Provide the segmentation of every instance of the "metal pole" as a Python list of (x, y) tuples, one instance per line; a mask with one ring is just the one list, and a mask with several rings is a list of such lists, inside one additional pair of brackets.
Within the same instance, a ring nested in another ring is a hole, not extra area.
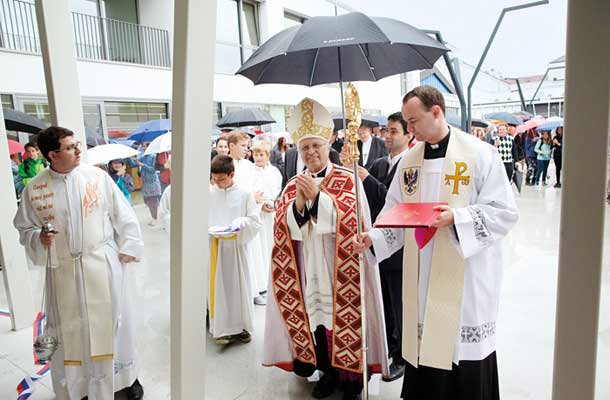
[(550, 70), (560, 69), (564, 69), (566, 67), (548, 67), (546, 71), (535, 92), (530, 101), (530, 105), (532, 105), (533, 102), (541, 87), (543, 83), (546, 79)]
[(524, 97), (520, 83), (520, 82), (519, 78), (515, 78), (516, 83), (517, 85), (518, 91), (520, 98), (521, 105), (522, 111), (527, 111), (527, 110)]
[[(466, 107), (466, 102), (464, 96), (462, 84), (453, 66), (452, 60), (449, 56), (447, 51), (442, 56), (446, 65), (456, 91), (457, 96), (460, 104), (461, 116), (461, 130), (467, 131), (468, 129)], [(447, 44), (444, 40), (440, 31), (434, 30), (424, 30), (426, 33), (435, 35), (436, 39), (442, 44)]]
[(528, 8), (540, 5), (548, 4), (550, 0), (541, 0), (535, 2), (504, 8), (501, 13), (489, 39), (482, 55), (476, 67), (468, 87), (468, 122), (467, 127), (470, 128), (472, 117), (472, 89), (482, 65), (492, 44), (504, 16), (508, 12)]

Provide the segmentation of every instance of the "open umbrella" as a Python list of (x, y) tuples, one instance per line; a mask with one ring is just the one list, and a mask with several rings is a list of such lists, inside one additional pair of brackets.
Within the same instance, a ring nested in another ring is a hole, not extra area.
[(514, 115), (514, 114), (506, 112), (495, 112), (493, 113), (487, 114), (486, 113), (485, 118), (489, 120), (495, 120), (503, 122), (507, 124), (513, 125), (517, 126), (522, 124), (522, 120)]
[(545, 122), (545, 120), (541, 118), (537, 118), (535, 119), (531, 119), (520, 125), (516, 127), (516, 132), (519, 133), (525, 132), (531, 129), (535, 129), (539, 126)]
[(138, 127), (128, 138), (137, 142), (150, 142), (159, 136), (171, 130), (171, 120), (167, 119), (158, 119), (154, 120), (148, 121)]
[(30, 115), (13, 109), (3, 108), (5, 124), (6, 129), (12, 131), (16, 131), (37, 134), (40, 130), (45, 129), (48, 125), (47, 123)]
[[(372, 128), (380, 126), (380, 124), (377, 116), (367, 115), (362, 115), (361, 126), (366, 126)], [(343, 123), (343, 118), (342, 114), (334, 114), (332, 115), (334, 126), (334, 131), (340, 130), (344, 128)]]
[(103, 144), (90, 149), (87, 152), (88, 160), (89, 164), (93, 165), (106, 164), (112, 160), (117, 159), (123, 159), (137, 156), (138, 153), (136, 149), (120, 144)]
[(473, 119), (472, 118), (471, 125), (474, 127), (486, 128), (489, 126), (489, 122), (486, 121), (481, 119), (475, 119), (477, 118)]
[(11, 155), (19, 153), (24, 153), (25, 151), (24, 145), (14, 140), (10, 139), (8, 139), (9, 153), (9, 155)]
[(525, 122), (533, 118), (534, 116), (530, 113), (526, 111), (518, 111), (511, 113), (513, 114), (524, 122)]
[(233, 111), (228, 113), (218, 121), (217, 126), (221, 128), (230, 127), (238, 127), (258, 125), (264, 125), (277, 122), (268, 113), (258, 108), (244, 108), (244, 109)]
[(543, 131), (551, 131), (559, 127), (563, 127), (563, 118), (559, 117), (551, 117), (545, 120), (545, 122), (538, 126), (538, 130)]
[(155, 138), (149, 145), (144, 153), (145, 155), (152, 154), (167, 152), (171, 151), (171, 131)]

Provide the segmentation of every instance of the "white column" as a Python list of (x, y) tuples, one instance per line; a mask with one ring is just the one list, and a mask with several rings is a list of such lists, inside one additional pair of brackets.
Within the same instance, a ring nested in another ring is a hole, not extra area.
[(209, 185), (208, 180), (210, 159), (207, 155), (211, 140), (213, 83), (216, 16), (216, 1), (188, 0), (175, 0), (172, 136), (171, 263), (171, 398), (177, 400), (204, 399), (204, 376), (206, 333), (205, 314), (208, 283), (205, 260), (209, 257), (207, 233), (207, 222)]
[[(16, 330), (31, 326), (35, 317), (35, 308), (32, 296), (31, 283), (24, 248), (19, 244), (18, 233), (12, 222), (17, 210), (17, 205), (12, 174), (10, 168), (6, 129), (4, 123), (0, 123), (0, 173), (0, 196), (0, 264), (2, 268), (3, 278), (7, 295), (9, 310), (11, 317), (12, 329)], [(0, 121), (4, 121), (4, 115), (0, 106)]]
[(609, 121), (610, 115), (610, 3), (606, 0), (570, 0), (568, 4), (566, 70), (564, 165), (559, 255), (559, 271), (554, 360), (553, 400), (594, 400), (595, 388), (599, 309), (605, 208)]
[(36, 11), (45, 76), (48, 101), (52, 124), (64, 127), (74, 131), (77, 139), (82, 143), (83, 158), (86, 162), (86, 141), (75, 51), (75, 46), (72, 32), (73, 28), (70, 7), (70, 0), (36, 0)]

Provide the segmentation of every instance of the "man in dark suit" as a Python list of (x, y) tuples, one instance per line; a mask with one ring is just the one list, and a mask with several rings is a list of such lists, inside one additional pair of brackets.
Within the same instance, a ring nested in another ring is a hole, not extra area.
[[(285, 157), (284, 167), (282, 171), (282, 187), (284, 187), (289, 180), (299, 172), (303, 171), (305, 165), (299, 156), (297, 148), (295, 147), (286, 150)], [(335, 164), (340, 166), (342, 165), (339, 158), (339, 154), (336, 150), (331, 147), (329, 157), (330, 161)]]
[[(407, 123), (402, 117), (401, 113), (397, 112), (388, 117), (388, 130), (385, 143), (390, 153), (387, 157), (379, 158), (373, 162), (369, 170), (363, 167), (359, 167), (359, 175), (363, 183), (371, 213), (372, 222), (376, 219), (384, 205), (388, 189), (397, 170), (401, 159), (408, 150), (414, 139), (412, 134), (407, 132)], [(406, 363), (401, 356), (402, 324), (402, 268), (403, 250), (401, 249), (392, 256), (379, 264), (386, 325), (386, 331), (389, 354), (392, 358), (392, 363), (390, 367), (390, 375), (385, 381), (392, 381), (403, 376)]]
[(368, 171), (376, 160), (388, 156), (388, 151), (384, 142), (384, 141), (379, 138), (372, 135), (372, 127), (361, 125), (358, 131), (359, 140), (358, 141), (358, 147), (360, 154), (359, 165), (364, 166)]

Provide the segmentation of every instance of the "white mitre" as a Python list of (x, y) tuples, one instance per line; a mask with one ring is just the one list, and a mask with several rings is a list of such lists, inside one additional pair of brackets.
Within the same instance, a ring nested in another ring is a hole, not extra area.
[(334, 126), (333, 120), (329, 111), (319, 103), (309, 98), (305, 98), (298, 104), (294, 108), (292, 114), (288, 120), (287, 127), (296, 145), (299, 141), (306, 138), (320, 138), (328, 141), (332, 134)]

